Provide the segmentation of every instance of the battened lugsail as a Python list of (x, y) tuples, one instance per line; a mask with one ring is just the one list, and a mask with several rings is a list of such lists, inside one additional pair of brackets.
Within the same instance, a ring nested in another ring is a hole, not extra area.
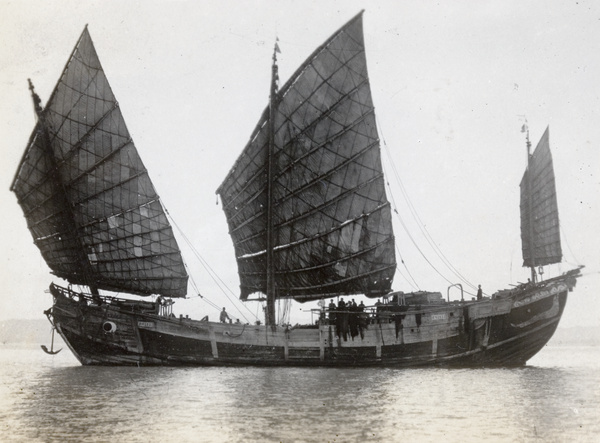
[(187, 276), (178, 245), (157, 194), (126, 127), (122, 114), (105, 75), (86, 26), (45, 108), (41, 109), (37, 98), (38, 121), (19, 166), (11, 188), (16, 194), (34, 240), (46, 262), (56, 275), (75, 284), (86, 285), (92, 288), (126, 292), (143, 295), (160, 294), (176, 297), (186, 295)]
[[(390, 208), (385, 192), (378, 137), (366, 63), (361, 12), (334, 34), (306, 60), (277, 94), (273, 111), (274, 121), (269, 125), (269, 108), (265, 110), (246, 147), (217, 191), (221, 197), (236, 255), (241, 285), (241, 298), (246, 299), (251, 293), (267, 293), (267, 252), (268, 208), (271, 204), (275, 298), (288, 297), (303, 301), (341, 294), (364, 294), (375, 297), (389, 292), (396, 266)], [(274, 146), (272, 157), (271, 199), (268, 198), (269, 129), (273, 127)]]
[(552, 158), (549, 143), (549, 128), (547, 128), (530, 158), (528, 167), (523, 177), (520, 185), (521, 195), (520, 209), (521, 213), (521, 236), (522, 240), (523, 266), (528, 267), (542, 266), (561, 262), (562, 256), (560, 237), (558, 212), (555, 181)]

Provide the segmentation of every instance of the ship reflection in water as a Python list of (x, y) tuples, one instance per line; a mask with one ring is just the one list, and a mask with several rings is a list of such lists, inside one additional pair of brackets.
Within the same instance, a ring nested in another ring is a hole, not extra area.
[[(4, 437), (9, 441), (233, 441), (256, 442), (279, 441), (475, 441), (483, 439), (496, 441), (565, 440), (592, 441), (600, 431), (597, 418), (600, 414), (600, 368), (600, 349), (563, 347), (546, 349), (534, 362), (541, 361), (541, 365), (514, 369), (416, 369), (394, 370), (295, 368), (194, 368), (80, 367), (67, 352), (51, 359), (38, 350), (0, 352), (3, 385), (0, 389), (0, 411)], [(569, 366), (574, 358), (578, 358), (576, 366)], [(570, 363), (552, 367), (557, 361)], [(548, 363), (542, 360), (548, 353)]]

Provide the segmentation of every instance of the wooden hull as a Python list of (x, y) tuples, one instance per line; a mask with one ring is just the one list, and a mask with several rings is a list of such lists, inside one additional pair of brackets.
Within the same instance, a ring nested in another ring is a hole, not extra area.
[(566, 304), (568, 292), (574, 287), (576, 274), (568, 274), (531, 287), (521, 287), (492, 299), (431, 305), (403, 307), (402, 313), (384, 311), (355, 337), (338, 338), (335, 325), (291, 328), (219, 323), (162, 316), (152, 312), (137, 311), (129, 306), (106, 302), (98, 306), (79, 302), (75, 293), (51, 285), (55, 301), (49, 317), (75, 356), (83, 365), (252, 365), (275, 366), (323, 366), (340, 367), (363, 366), (407, 367), (418, 366), (474, 367), (523, 365), (545, 345), (554, 333)]

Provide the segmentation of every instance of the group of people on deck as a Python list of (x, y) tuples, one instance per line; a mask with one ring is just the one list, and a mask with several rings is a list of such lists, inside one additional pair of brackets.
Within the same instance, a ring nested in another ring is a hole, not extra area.
[(362, 301), (357, 305), (354, 299), (346, 303), (342, 297), (337, 306), (332, 299), (329, 305), (329, 324), (336, 326), (336, 335), (341, 339), (347, 342), (349, 334), (352, 340), (359, 335), (364, 339), (364, 330), (367, 329), (368, 319), (368, 314), (365, 313), (365, 306)]

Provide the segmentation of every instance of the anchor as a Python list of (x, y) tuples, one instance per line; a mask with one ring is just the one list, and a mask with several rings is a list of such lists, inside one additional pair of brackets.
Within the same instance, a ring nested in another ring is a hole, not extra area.
[(45, 345), (41, 345), (42, 350), (48, 354), (53, 355), (58, 354), (62, 349), (62, 348), (56, 351), (53, 350), (55, 328), (52, 329), (51, 349), (49, 351)]

